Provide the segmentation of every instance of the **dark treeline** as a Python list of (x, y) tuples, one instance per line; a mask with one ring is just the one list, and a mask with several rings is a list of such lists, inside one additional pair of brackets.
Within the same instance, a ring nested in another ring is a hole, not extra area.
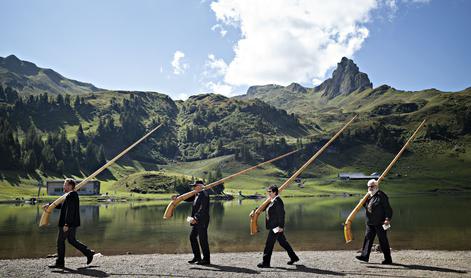
[[(284, 138), (278, 135), (282, 129), (294, 134), (302, 131), (297, 117), (286, 112), (256, 101), (252, 103), (229, 100), (221, 96), (203, 96), (206, 99), (219, 101), (217, 105), (204, 105), (192, 100), (184, 104), (180, 111), (180, 115), (184, 122), (179, 128), (175, 123), (178, 111), (174, 102), (157, 94), (148, 94), (140, 92), (118, 92), (114, 95), (103, 96), (94, 94), (76, 96), (43, 94), (22, 96), (9, 87), (5, 88), (0, 86), (0, 104), (1, 156), (0, 169), (18, 170), (23, 169), (29, 173), (38, 170), (63, 175), (93, 171), (144, 134), (148, 128), (156, 126), (160, 121), (165, 123), (161, 130), (134, 149), (127, 157), (141, 161), (152, 163), (163, 163), (176, 160), (187, 161), (205, 159), (234, 153), (236, 160), (246, 163), (253, 164), (270, 159), (303, 146), (298, 139), (298, 145), (289, 145)], [(276, 166), (289, 171), (298, 165), (297, 160), (292, 156), (276, 162)], [(216, 169), (207, 180), (220, 177)]]
[[(28, 172), (33, 172), (38, 169), (43, 172), (52, 172), (59, 175), (72, 174), (78, 174), (82, 171), (89, 172), (95, 170), (106, 162), (106, 156), (113, 155), (123, 149), (145, 133), (146, 129), (143, 125), (141, 119), (147, 115), (142, 108), (141, 99), (132, 95), (129, 100), (125, 98), (120, 105), (113, 98), (110, 110), (97, 112), (95, 107), (87, 102), (83, 96), (76, 96), (72, 98), (68, 95), (51, 96), (46, 93), (21, 97), (18, 93), (8, 87), (4, 89), (0, 85), (0, 158), (0, 169), (9, 170), (17, 170), (22, 169)], [(85, 134), (79, 118), (91, 118), (96, 115), (99, 119), (96, 131)], [(65, 124), (78, 124), (75, 134), (67, 134), (61, 126)], [(166, 144), (159, 148), (168, 153), (175, 148), (175, 144)], [(117, 126), (112, 116), (112, 111), (119, 112), (119, 122)], [(152, 121), (152, 125), (157, 126), (157, 119)], [(110, 149), (107, 154), (104, 146)]]
[(0, 161), (0, 169), (9, 170), (14, 170), (23, 169), (27, 172), (33, 172), (37, 169), (43, 172), (49, 171), (60, 175), (69, 174), (79, 174), (81, 170), (89, 171), (93, 171), (106, 162), (105, 154), (103, 145), (97, 145), (89, 138), (85, 136), (81, 137), (81, 140), (68, 140), (64, 130), (56, 132), (42, 132), (32, 125), (24, 134), (24, 139), (20, 142), (16, 131), (7, 120), (2, 118), (0, 121), (0, 155), (2, 158)]

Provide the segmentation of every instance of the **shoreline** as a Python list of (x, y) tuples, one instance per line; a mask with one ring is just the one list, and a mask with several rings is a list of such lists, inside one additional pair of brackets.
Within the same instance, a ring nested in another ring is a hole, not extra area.
[[(105, 197), (96, 195), (92, 196), (80, 195), (81, 203), (112, 203), (135, 202), (158, 201), (171, 201), (170, 197), (129, 198), (109, 195)], [(301, 195), (284, 195), (283, 198), (338, 198), (361, 197), (365, 194), (361, 193), (351, 193), (346, 192), (342, 193), (335, 193), (329, 194), (325, 193)], [(445, 194), (449, 195), (460, 194), (471, 194), (471, 191), (443, 190), (437, 191), (409, 192), (398, 192), (388, 193), (388, 196), (399, 196), (422, 195), (434, 195)], [(24, 196), (16, 198), (24, 198), (22, 199), (0, 199), (0, 204), (29, 204), (33, 205), (39, 203), (43, 203), (49, 201), (54, 201), (61, 196), (45, 196), (35, 203), (29, 202), (29, 196), (27, 200)], [(230, 201), (238, 199), (243, 200), (254, 200), (250, 198), (239, 198), (235, 195), (233, 199), (215, 199), (213, 195), (210, 201)], [(258, 200), (262, 200), (266, 197), (255, 199)]]
[(207, 266), (192, 265), (187, 263), (193, 254), (154, 254), (105, 256), (97, 258), (90, 266), (85, 266), (85, 257), (66, 257), (66, 266), (64, 270), (50, 269), (46, 266), (54, 262), (54, 258), (0, 260), (0, 274), (12, 277), (61, 277), (65, 274), (75, 277), (81, 276), (100, 277), (116, 276), (121, 277), (253, 277), (315, 277), (336, 276), (357, 277), (364, 276), (407, 277), (471, 277), (471, 251), (399, 250), (392, 253), (394, 265), (382, 265), (383, 254), (376, 252), (372, 252), (369, 263), (358, 262), (355, 258), (357, 251), (303, 251), (297, 252), (301, 260), (295, 265), (287, 265), (288, 257), (285, 252), (273, 252), (271, 268), (263, 269), (257, 268), (256, 264), (261, 261), (263, 252), (222, 253), (213, 253), (211, 259), (211, 265)]

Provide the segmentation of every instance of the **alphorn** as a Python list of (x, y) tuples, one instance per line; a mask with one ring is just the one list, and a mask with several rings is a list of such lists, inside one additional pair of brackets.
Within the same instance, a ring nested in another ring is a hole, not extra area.
[[(299, 151), (300, 150), (295, 150), (282, 155), (256, 165), (236, 173), (228, 176), (224, 178), (204, 186), (203, 190), (209, 189), (221, 184), (228, 180), (262, 166), (266, 164), (274, 162), (283, 158)], [(164, 214), (163, 219), (168, 219), (172, 217), (175, 208), (178, 204), (187, 199), (195, 195), (197, 191), (192, 191), (188, 192), (179, 196), (175, 199), (170, 202), (167, 207)]]
[[(350, 214), (346, 220), (344, 224), (344, 235), (346, 243), (350, 243), (353, 239), (351, 228), (351, 225), (356, 215), (362, 207), (370, 195), (367, 192), (365, 195), (359, 202)], [(378, 179), (377, 181), (378, 185), (385, 177), (389, 172), (393, 166), (397, 161), (405, 150), (411, 143), (414, 139), (419, 131), (425, 124), (426, 120), (423, 120), (421, 123), (399, 152), (397, 154)]]
[[(108, 162), (93, 173), (87, 177), (74, 187), (74, 191), (77, 191), (89, 181), (94, 178), (99, 174), (110, 166), (116, 161), (145, 139), (164, 124), (160, 124), (131, 145)], [(40, 220), (39, 226), (41, 227), (45, 225), (49, 224), (49, 218), (54, 208), (63, 203), (68, 194), (69, 193), (65, 193), (48, 206), (48, 207), (43, 213)]]
[[(300, 168), (287, 180), (278, 188), (279, 194), (287, 187), (323, 152), (336, 138), (340, 136), (340, 135), (354, 120), (358, 116), (355, 116), (348, 122), (320, 149)], [(259, 207), (255, 209), (249, 214), (250, 218), (250, 234), (255, 235), (258, 231), (258, 227), (257, 223), (259, 215), (264, 211), (270, 202), (270, 198), (267, 198)]]

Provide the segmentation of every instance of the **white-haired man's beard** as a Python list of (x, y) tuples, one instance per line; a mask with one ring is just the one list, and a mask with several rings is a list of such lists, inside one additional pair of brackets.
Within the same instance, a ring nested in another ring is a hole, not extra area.
[(379, 189), (376, 187), (371, 187), (369, 188), (368, 189), (368, 193), (370, 196), (371, 197), (375, 195), (378, 191)]

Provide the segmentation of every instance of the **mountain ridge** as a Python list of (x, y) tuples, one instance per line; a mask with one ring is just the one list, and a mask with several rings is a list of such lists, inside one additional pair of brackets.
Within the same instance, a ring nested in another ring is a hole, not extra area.
[(16, 90), (20, 93), (24, 93), (35, 94), (43, 92), (47, 92), (54, 95), (61, 94), (78, 94), (95, 93), (103, 90), (92, 85), (94, 84), (77, 81), (78, 80), (69, 79), (51, 69), (41, 68), (32, 62), (21, 60), (14, 55), (10, 55), (4, 58), (0, 56), (0, 84), (6, 87), (10, 87)]

